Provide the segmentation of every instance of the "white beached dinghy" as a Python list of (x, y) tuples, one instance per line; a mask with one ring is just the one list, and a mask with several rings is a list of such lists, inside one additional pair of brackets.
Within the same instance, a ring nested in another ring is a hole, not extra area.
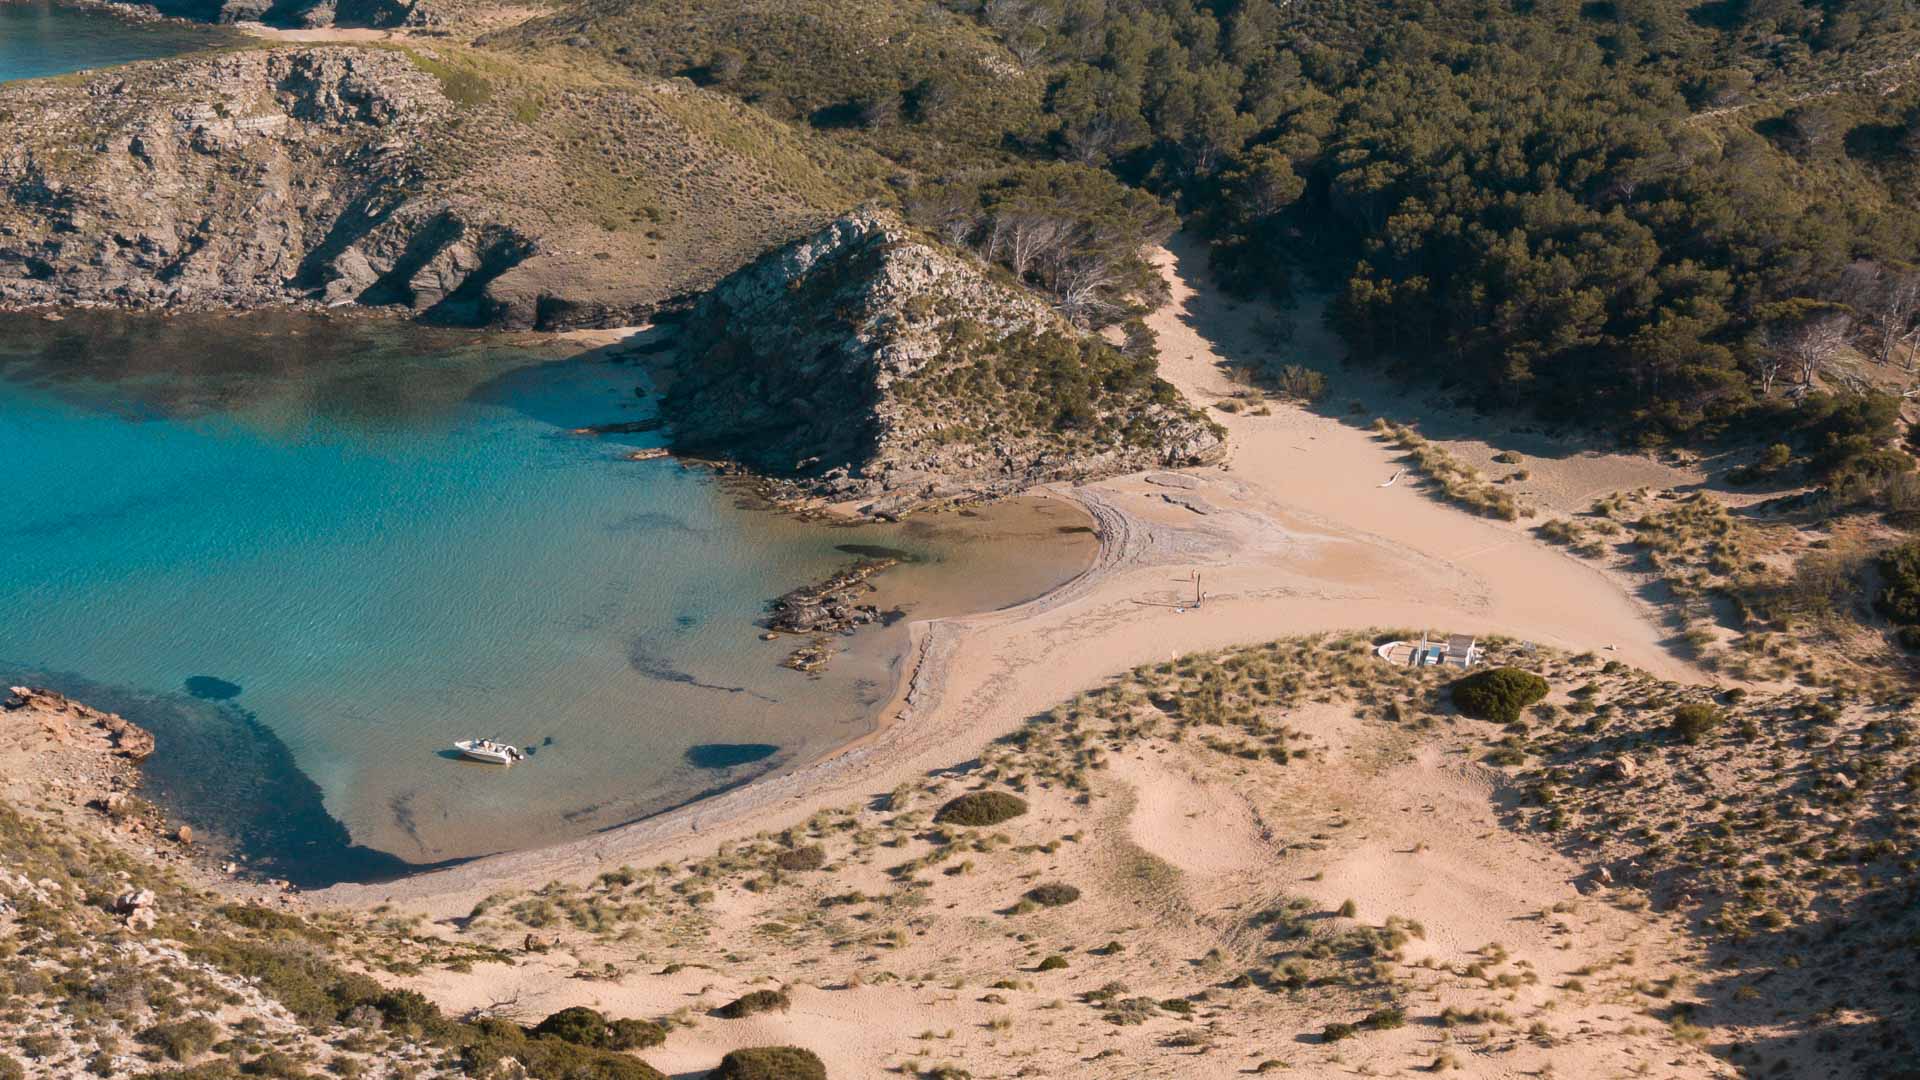
[(459, 740), (453, 745), (464, 757), (474, 760), (493, 764), (508, 765), (524, 759), (525, 755), (514, 746), (495, 740)]

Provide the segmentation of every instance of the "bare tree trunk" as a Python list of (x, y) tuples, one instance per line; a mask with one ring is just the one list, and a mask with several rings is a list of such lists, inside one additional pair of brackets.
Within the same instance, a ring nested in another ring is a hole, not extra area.
[(1920, 275), (1902, 274), (1890, 280), (1877, 298), (1876, 315), (1880, 331), (1880, 345), (1877, 358), (1882, 364), (1891, 363), (1893, 354), (1900, 340), (1905, 337), (1912, 321), (1916, 306), (1920, 306)]

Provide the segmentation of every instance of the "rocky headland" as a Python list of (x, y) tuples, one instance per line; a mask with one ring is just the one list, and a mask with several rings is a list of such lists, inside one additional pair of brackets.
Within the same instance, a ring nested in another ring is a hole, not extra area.
[(732, 459), (782, 482), (790, 497), (857, 504), (864, 513), (885, 517), (931, 505), (1002, 496), (1048, 481), (1090, 479), (1149, 467), (1206, 463), (1223, 453), (1222, 433), (1155, 374), (1153, 359), (1133, 357), (1073, 327), (1044, 302), (977, 260), (923, 237), (886, 212), (859, 211), (758, 260), (702, 296), (684, 319), (685, 355), (665, 400), (677, 452)]
[(632, 322), (669, 299), (699, 290), (763, 251), (815, 225), (849, 199), (800, 137), (739, 104), (681, 83), (551, 68), (469, 51), (303, 45), (252, 49), (131, 65), (94, 74), (0, 86), (0, 304), (15, 307), (102, 304), (139, 308), (251, 308), (284, 304), (389, 306), (444, 324), (547, 329)]

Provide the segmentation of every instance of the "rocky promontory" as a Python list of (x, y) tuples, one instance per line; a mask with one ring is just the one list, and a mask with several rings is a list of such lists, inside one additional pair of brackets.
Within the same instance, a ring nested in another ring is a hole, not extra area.
[(0, 711), (11, 728), (33, 727), (51, 746), (108, 755), (136, 764), (151, 756), (155, 749), (155, 739), (151, 733), (116, 714), (104, 712), (72, 700), (57, 692), (41, 688), (13, 686), (0, 701)]
[(1037, 297), (970, 256), (920, 236), (888, 213), (860, 211), (758, 260), (701, 297), (684, 321), (685, 354), (665, 400), (677, 451), (732, 459), (782, 482), (792, 496), (859, 503), (868, 514), (892, 515), (929, 505), (1005, 495), (1044, 482), (1211, 461), (1223, 453), (1222, 433), (1157, 376), (1152, 357), (1134, 357), (1074, 328)]
[(72, 78), (8, 84), (0, 94), (0, 306), (106, 305), (140, 308), (248, 308), (291, 303), (393, 307), (445, 324), (553, 328), (631, 322), (669, 298), (699, 290), (769, 248), (822, 222), (849, 197), (817, 166), (802, 138), (736, 103), (685, 84), (616, 74), (559, 80), (537, 65), (460, 48), (298, 47), (248, 49), (136, 64)]

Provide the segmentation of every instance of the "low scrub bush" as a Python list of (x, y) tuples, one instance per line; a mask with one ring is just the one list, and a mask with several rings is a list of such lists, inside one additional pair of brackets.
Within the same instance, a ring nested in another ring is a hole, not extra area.
[(716, 1010), (716, 1014), (726, 1019), (740, 1019), (760, 1013), (774, 1011), (785, 1012), (791, 1007), (791, 999), (784, 990), (763, 989), (752, 991)]
[(999, 791), (979, 791), (960, 796), (944, 804), (934, 817), (935, 823), (977, 827), (996, 825), (1027, 813), (1028, 807), (1024, 800), (1010, 793)]
[(1471, 717), (1501, 723), (1513, 723), (1519, 719), (1523, 709), (1545, 697), (1550, 689), (1548, 683), (1538, 675), (1511, 667), (1502, 667), (1472, 673), (1454, 682), (1450, 691), (1453, 702), (1463, 713)]
[(1360, 1026), (1374, 1030), (1390, 1030), (1400, 1028), (1406, 1024), (1405, 1011), (1395, 1006), (1374, 1011), (1360, 1022)]
[(185, 1020), (155, 1025), (140, 1033), (139, 1041), (156, 1049), (175, 1062), (186, 1062), (210, 1049), (220, 1039), (220, 1029), (205, 1017), (195, 1017)]
[(792, 1046), (776, 1046), (739, 1049), (725, 1054), (718, 1068), (711, 1075), (712, 1080), (826, 1080), (827, 1072), (820, 1058), (810, 1050)]
[(811, 871), (820, 869), (826, 863), (826, 854), (823, 847), (816, 844), (781, 851), (774, 857), (774, 865), (779, 869), (785, 871)]
[(1882, 552), (1877, 562), (1883, 585), (1875, 599), (1876, 608), (1893, 623), (1904, 625), (1920, 624), (1920, 540), (1911, 540)]
[(1673, 714), (1671, 729), (1675, 735), (1688, 744), (1700, 744), (1715, 729), (1725, 721), (1725, 714), (1714, 706), (1703, 704), (1688, 704), (1677, 707)]
[(585, 1047), (614, 1050), (643, 1049), (659, 1045), (665, 1041), (666, 1031), (660, 1024), (638, 1019), (610, 1020), (594, 1009), (576, 1005), (552, 1014), (527, 1032), (533, 1038), (555, 1039)]
[(506, 1057), (515, 1059), (524, 1066), (528, 1075), (547, 1080), (665, 1080), (665, 1075), (637, 1058), (613, 1050), (575, 1044), (560, 1038), (529, 1038), (525, 1029), (506, 1020), (486, 1019), (462, 1031), (460, 1065), (470, 1075), (484, 1075)]
[(1078, 888), (1069, 884), (1059, 883), (1047, 883), (1035, 887), (1026, 893), (1026, 898), (1041, 906), (1050, 907), (1064, 906), (1079, 899), (1081, 894)]

